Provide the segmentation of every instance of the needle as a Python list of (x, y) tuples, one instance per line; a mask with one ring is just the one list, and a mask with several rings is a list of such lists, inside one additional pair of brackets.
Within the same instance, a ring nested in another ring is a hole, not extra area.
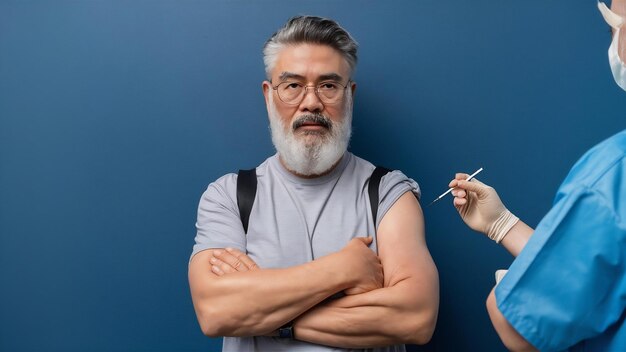
[[(442, 198), (453, 190), (453, 188), (451, 188), (449, 189), (434, 200), (427, 206), (429, 206), (433, 204)], [(468, 177), (465, 181), (469, 181), (473, 178), (484, 169), (482, 167)]]

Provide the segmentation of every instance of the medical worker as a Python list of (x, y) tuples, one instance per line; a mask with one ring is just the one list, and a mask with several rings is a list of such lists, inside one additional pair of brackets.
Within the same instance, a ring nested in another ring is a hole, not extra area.
[[(549, 351), (626, 351), (626, 129), (592, 148), (575, 164), (558, 190), (552, 209), (545, 216), (534, 231), (504, 207), (495, 189), (477, 180), (465, 181), (467, 174), (458, 174), (450, 183), (455, 197), (453, 203), (468, 226), (502, 245), (516, 257), (505, 276), (488, 296), (487, 308), (494, 327), (507, 348), (516, 351), (534, 350)], [(626, 91), (626, 0), (613, 0), (610, 9), (603, 3), (597, 3), (607, 23), (613, 28), (613, 38), (609, 50), (609, 61), (616, 83)]]

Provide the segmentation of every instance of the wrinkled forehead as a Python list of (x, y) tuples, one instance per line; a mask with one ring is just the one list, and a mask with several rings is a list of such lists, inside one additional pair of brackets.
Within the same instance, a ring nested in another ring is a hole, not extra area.
[(287, 45), (278, 52), (275, 64), (271, 73), (271, 77), (272, 81), (282, 81), (288, 78), (301, 80), (309, 82), (317, 82), (329, 79), (345, 82), (350, 78), (351, 71), (347, 60), (342, 56), (340, 52), (330, 46), (317, 44), (301, 43), (302, 44)]

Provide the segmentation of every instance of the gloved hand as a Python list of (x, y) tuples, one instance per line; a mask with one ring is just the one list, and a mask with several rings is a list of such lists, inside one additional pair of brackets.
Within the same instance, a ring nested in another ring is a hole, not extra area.
[(465, 223), (474, 230), (485, 234), (491, 239), (499, 243), (513, 226), (519, 219), (509, 211), (505, 207), (495, 189), (479, 181), (475, 178), (470, 181), (465, 181), (470, 175), (462, 173), (457, 173), (455, 179), (450, 182), (449, 187), (455, 188), (452, 192), (454, 199), (453, 203)]

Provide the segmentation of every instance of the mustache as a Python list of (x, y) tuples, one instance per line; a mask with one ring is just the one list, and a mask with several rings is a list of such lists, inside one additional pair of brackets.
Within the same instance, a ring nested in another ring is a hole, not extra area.
[(330, 130), (332, 129), (333, 124), (331, 119), (321, 114), (307, 114), (300, 117), (294, 121), (292, 127), (294, 131), (305, 124), (309, 123), (318, 124)]

